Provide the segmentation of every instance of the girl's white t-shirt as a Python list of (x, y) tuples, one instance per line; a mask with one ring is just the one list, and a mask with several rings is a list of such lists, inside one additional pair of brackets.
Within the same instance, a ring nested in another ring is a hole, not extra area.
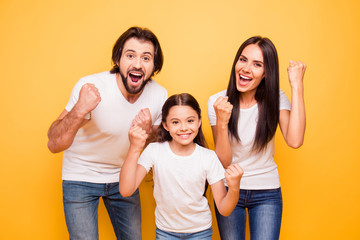
[(166, 231), (182, 233), (189, 233), (198, 232), (210, 228), (212, 224), (212, 216), (207, 199), (203, 196), (206, 179), (210, 185), (223, 180), (224, 176), (224, 170), (215, 152), (197, 145), (193, 153), (188, 156), (179, 156), (173, 153), (168, 142), (161, 143), (152, 143), (148, 145), (139, 158), (138, 163), (148, 171), (153, 168), (154, 192), (154, 196), (156, 203), (155, 218), (156, 216), (156, 226), (160, 229)]
[[(269, 142), (266, 149), (258, 154), (251, 151), (255, 136), (257, 120), (258, 120), (258, 105), (257, 104), (247, 109), (240, 109), (240, 114), (238, 126), (238, 132), (240, 139), (240, 143), (235, 140), (230, 140), (233, 158), (232, 159), (232, 163), (238, 163), (243, 168), (244, 173), (241, 179), (240, 188), (243, 189), (272, 189), (280, 187), (280, 181), (277, 166), (274, 160), (274, 138)], [(210, 97), (208, 101), (208, 115), (211, 127), (216, 125), (216, 116), (213, 104), (219, 96), (226, 97), (226, 89)], [(280, 89), (280, 110), (291, 110), (291, 105), (287, 97), (284, 92)]]

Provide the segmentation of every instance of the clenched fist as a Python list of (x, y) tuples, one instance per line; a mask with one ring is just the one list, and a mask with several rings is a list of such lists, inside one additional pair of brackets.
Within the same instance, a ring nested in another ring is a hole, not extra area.
[(225, 176), (226, 182), (229, 188), (236, 189), (240, 189), (240, 181), (242, 176), (244, 172), (242, 168), (237, 164), (233, 164), (228, 167), (225, 172)]
[(128, 132), (131, 147), (141, 151), (145, 145), (148, 135), (145, 130), (140, 127), (136, 125), (135, 125), (130, 128), (129, 133)]
[(80, 91), (78, 101), (74, 107), (78, 113), (84, 116), (96, 108), (96, 106), (100, 103), (101, 99), (100, 94), (98, 90), (95, 86), (94, 84), (88, 83), (83, 85)]
[(290, 60), (288, 68), (287, 67), (288, 75), (291, 87), (295, 87), (300, 86), (303, 84), (303, 80), (306, 68), (306, 64), (300, 61), (294, 61)]
[(150, 135), (152, 132), (152, 119), (150, 111), (148, 108), (144, 108), (146, 109), (141, 109), (139, 113), (137, 114), (132, 122), (132, 126), (136, 126), (135, 125), (140, 127), (144, 130), (145, 130), (148, 135)]
[(227, 125), (231, 116), (233, 105), (228, 101), (228, 97), (227, 96), (225, 97), (219, 96), (221, 97), (218, 97), (213, 105), (216, 115), (217, 126), (219, 124)]

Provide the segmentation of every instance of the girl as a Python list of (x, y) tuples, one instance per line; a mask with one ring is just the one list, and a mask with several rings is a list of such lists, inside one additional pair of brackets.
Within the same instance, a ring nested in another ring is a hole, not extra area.
[(279, 238), (282, 213), (282, 197), (277, 166), (274, 161), (274, 136), (278, 123), (286, 143), (291, 147), (296, 148), (300, 147), (303, 143), (305, 128), (305, 112), (303, 90), (303, 79), (306, 67), (305, 63), (289, 61), (288, 74), (292, 95), (291, 105), (284, 92), (279, 89), (279, 69), (277, 52), (272, 42), (267, 38), (256, 36), (245, 41), (240, 47), (235, 57), (227, 90), (225, 90), (210, 97), (208, 103), (208, 113), (215, 143), (215, 150), (225, 169), (230, 164), (239, 163), (243, 169), (245, 173), (241, 181), (239, 198), (237, 206), (230, 216), (224, 218), (216, 209), (216, 213), (220, 234), (222, 240), (237, 239), (245, 239), (245, 233), (246, 209), (248, 209), (251, 239), (265, 239), (270, 240)]
[(236, 164), (229, 166), (225, 172), (225, 178), (229, 188), (228, 193), (223, 182), (224, 170), (214, 151), (204, 148), (205, 142), (201, 127), (201, 112), (198, 102), (189, 94), (178, 94), (168, 98), (162, 109), (162, 123), (158, 130), (158, 142), (149, 144), (144, 151), (140, 154), (145, 144), (147, 137), (146, 131), (136, 125), (132, 126), (129, 132), (130, 146), (128, 154), (120, 175), (119, 186), (120, 193), (124, 196), (130, 196), (138, 187), (148, 171), (153, 167), (154, 191), (154, 196), (156, 203), (155, 215), (156, 219), (156, 239), (211, 239), (212, 233), (212, 218), (207, 199), (203, 196), (206, 180), (210, 184), (219, 213), (223, 215), (229, 215), (235, 207), (239, 196), (240, 180), (243, 172), (240, 166)]

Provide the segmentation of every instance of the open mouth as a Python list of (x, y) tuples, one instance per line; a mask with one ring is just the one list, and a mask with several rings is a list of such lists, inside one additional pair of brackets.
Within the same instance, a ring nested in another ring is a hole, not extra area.
[(136, 72), (131, 72), (130, 71), (129, 76), (132, 82), (136, 83), (140, 81), (142, 79), (143, 75), (142, 73)]
[(246, 85), (252, 81), (252, 78), (239, 74), (239, 78), (240, 82), (239, 80), (240, 85)]

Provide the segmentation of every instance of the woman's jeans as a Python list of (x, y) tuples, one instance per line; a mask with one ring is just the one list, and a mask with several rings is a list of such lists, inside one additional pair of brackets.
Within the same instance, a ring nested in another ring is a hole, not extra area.
[(216, 208), (215, 209), (220, 235), (222, 240), (245, 240), (246, 212), (246, 208), (248, 209), (249, 219), (249, 223), (251, 240), (275, 240), (279, 239), (282, 214), (282, 205), (283, 207), (281, 188), (276, 189), (262, 190), (240, 190), (239, 200), (234, 210), (230, 216), (225, 217), (220, 214)]
[(117, 239), (126, 240), (141, 240), (141, 211), (139, 191), (137, 190), (132, 196), (124, 198), (119, 194), (119, 184), (117, 183), (102, 184), (76, 181), (69, 181), (63, 180), (63, 198), (65, 217), (67, 226), (71, 240), (76, 240), (80, 239), (89, 240), (94, 240), (98, 239), (98, 206), (100, 197), (102, 197), (113, 226)]
[(207, 229), (199, 232), (191, 233), (181, 233), (169, 232), (161, 230), (157, 228), (156, 231), (156, 240), (177, 240), (181, 239), (194, 240), (211, 240), (213, 231), (212, 232), (212, 227), (211, 227)]

